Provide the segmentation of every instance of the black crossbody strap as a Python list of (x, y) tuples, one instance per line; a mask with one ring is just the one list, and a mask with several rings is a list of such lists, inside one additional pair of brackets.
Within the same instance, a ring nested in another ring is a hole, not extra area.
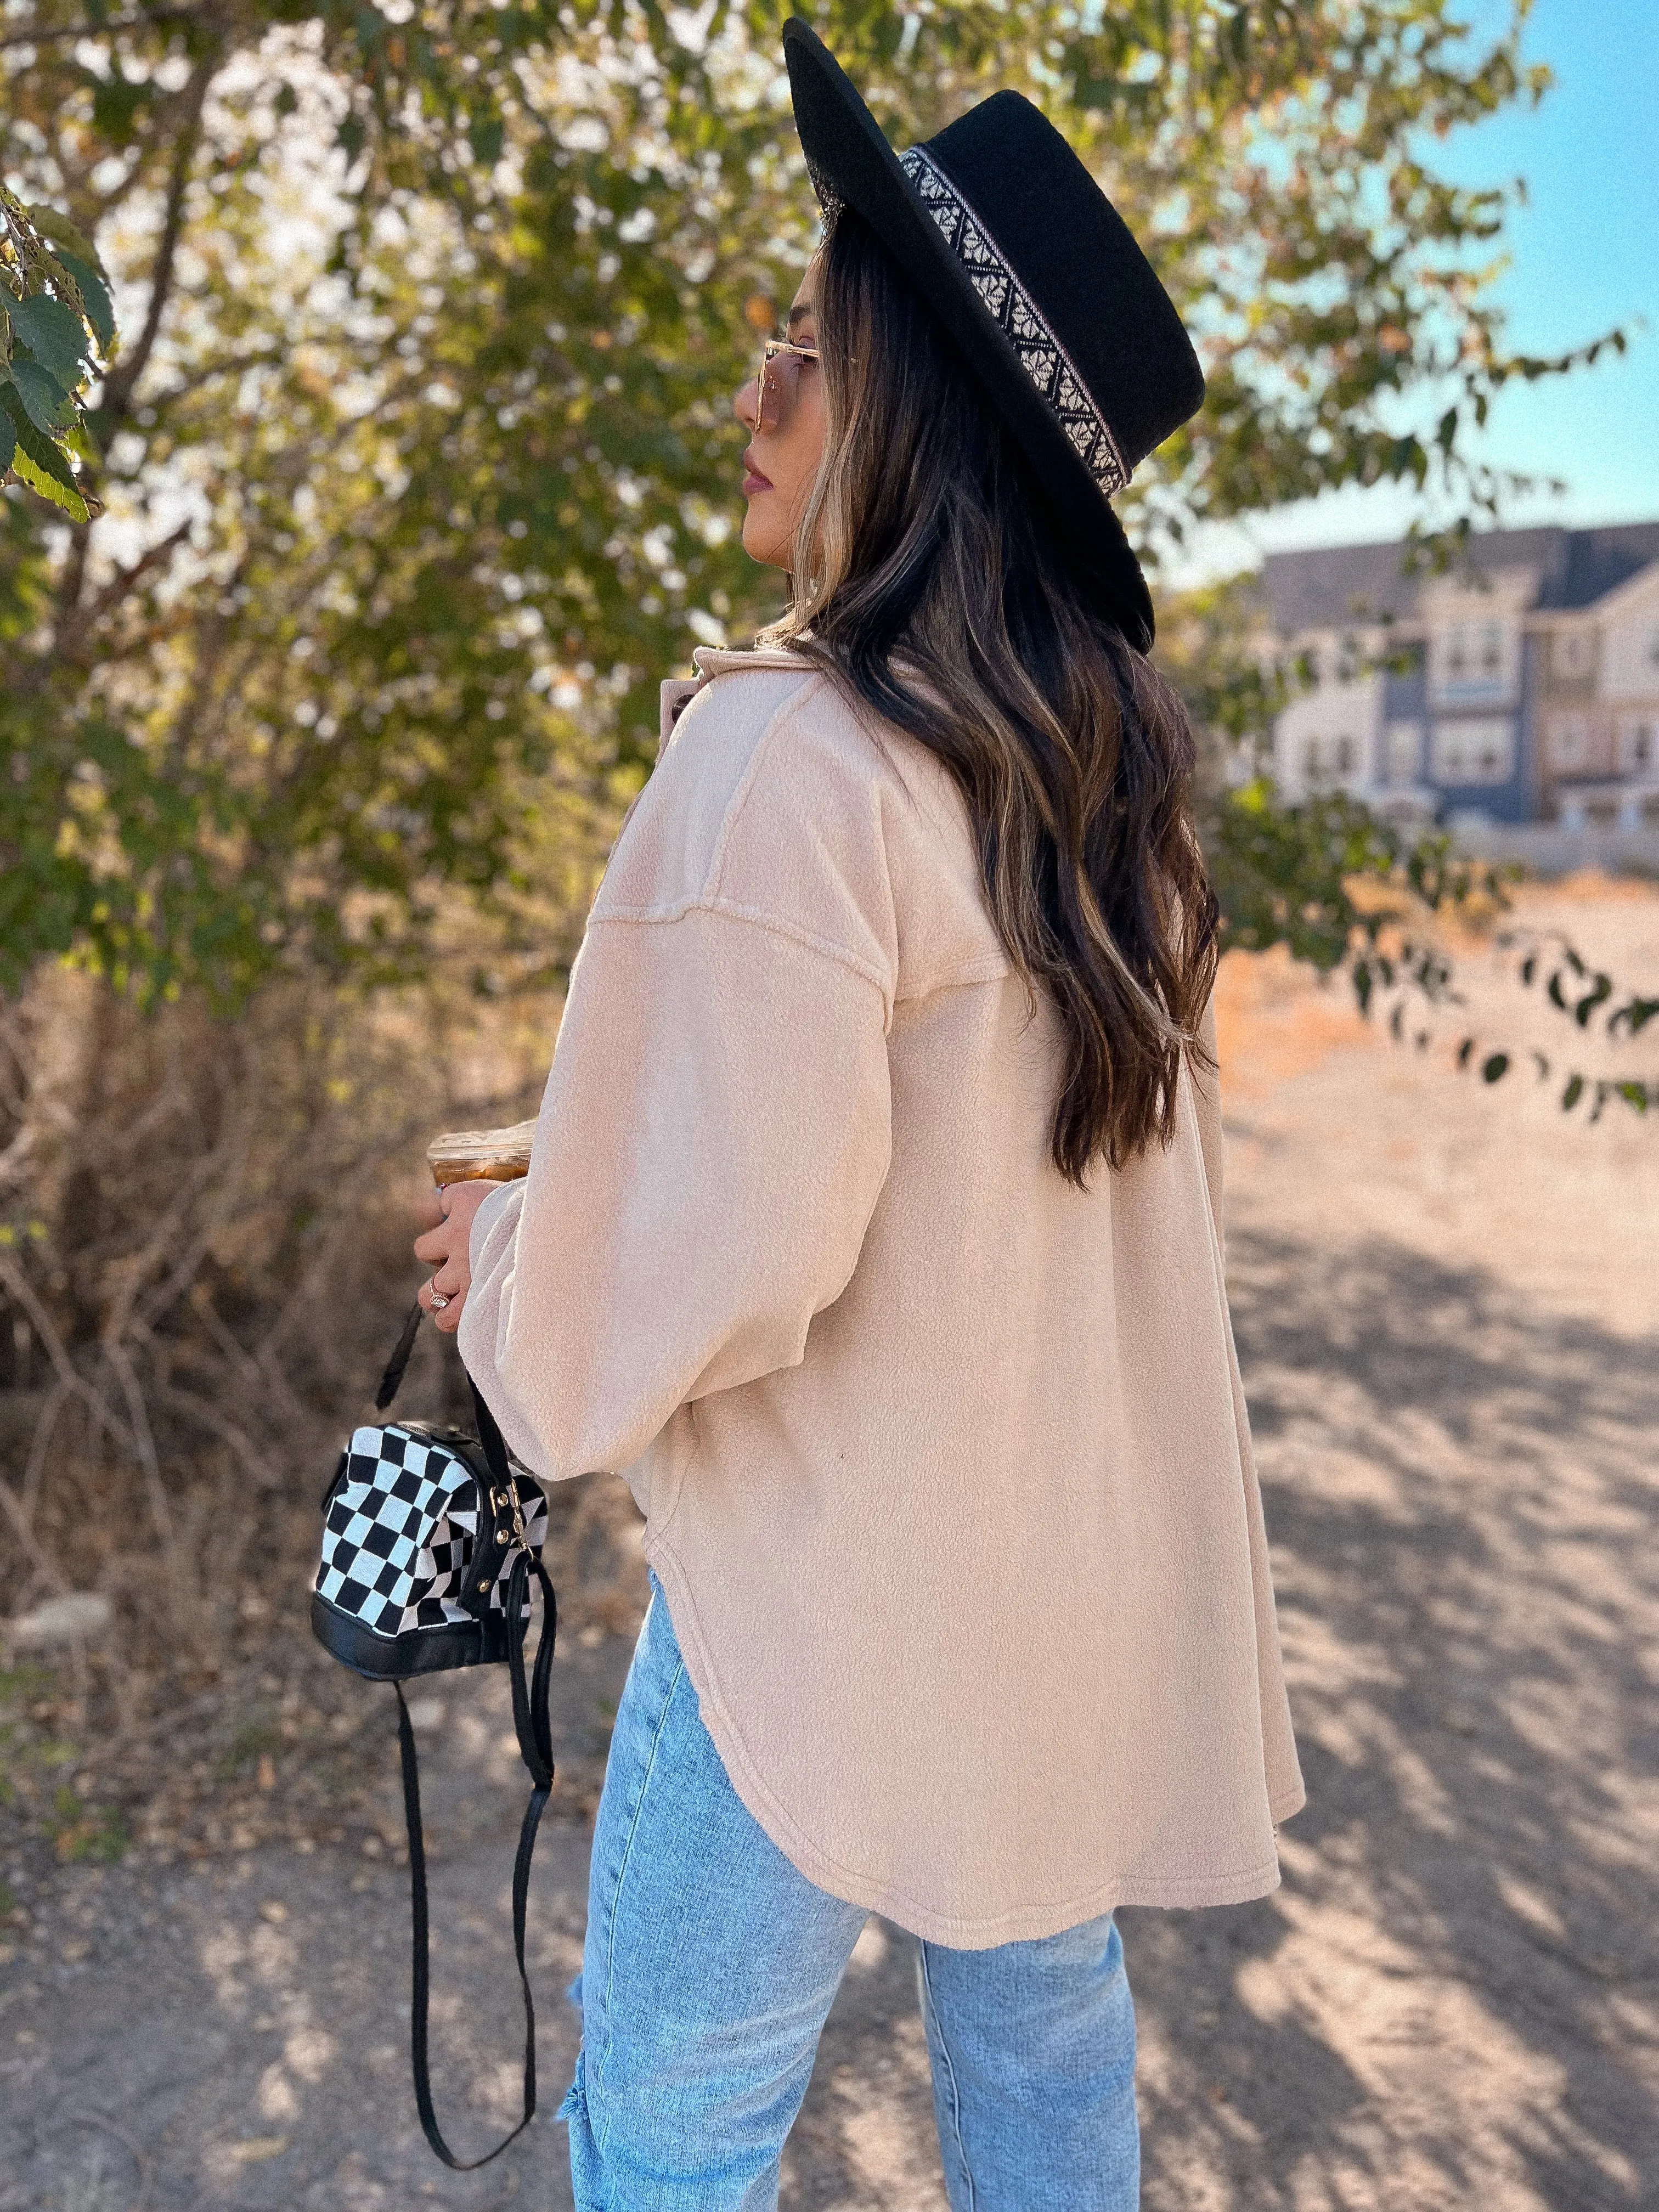
[[(523, 1759), (536, 1787), (550, 1788), (554, 1775), (549, 1713), (549, 1687), (556, 1631), (556, 1604), (552, 1585), (538, 1559), (521, 1550), (514, 1559), (506, 1597), (509, 1669), (515, 1726)], [(544, 1604), (543, 1626), (532, 1678), (526, 1682), (523, 1644), (523, 1613), (532, 1575), (539, 1582)]]
[[(520, 1747), (534, 1785), (521, 1825), (513, 1883), (513, 1920), (515, 1958), (522, 1990), (526, 2027), (522, 2119), (492, 2150), (473, 2161), (460, 2160), (452, 2153), (438, 2125), (431, 2094), (428, 2063), (429, 1948), (428, 1897), (416, 1745), (402, 1684), (396, 1681), (404, 1796), (409, 1844), (412, 1917), (411, 2059), (417, 2110), (424, 2135), (434, 2152), (453, 2171), (472, 2171), (491, 2161), (522, 2132), (537, 2110), (534, 2005), (525, 1957), (529, 1880), (538, 1827), (554, 1778), (547, 1696), (556, 1625), (553, 1588), (539, 1561), (522, 1551), (514, 1562), (507, 1596), (507, 1626), (514, 1713)], [(545, 1609), (532, 1683), (526, 1689), (524, 1658), (524, 1609), (532, 1571), (541, 1585)]]
[(543, 1632), (538, 1643), (531, 1690), (531, 1712), (538, 1743), (546, 1761), (550, 1782), (553, 1768), (550, 1723), (549, 1714), (550, 1680), (556, 1633), (556, 1599), (554, 1587), (539, 1558), (532, 1558), (532, 1568), (542, 1591), (544, 1608)]
[(467, 1378), (480, 1442), (492, 1475), (498, 1484), (510, 1486), (512, 1480), (509, 1455), (498, 1424), (476, 1383), (469, 1375)]
[(374, 1401), (377, 1411), (384, 1412), (390, 1407), (399, 1389), (410, 1358), (424, 1311), (417, 1301), (412, 1308), (380, 1382)]

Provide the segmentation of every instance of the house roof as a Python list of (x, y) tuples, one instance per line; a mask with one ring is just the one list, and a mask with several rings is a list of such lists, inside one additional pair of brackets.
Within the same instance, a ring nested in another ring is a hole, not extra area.
[[(1268, 555), (1261, 574), (1275, 626), (1284, 635), (1339, 627), (1350, 622), (1408, 619), (1418, 612), (1420, 592), (1435, 580), (1430, 573), (1406, 574), (1409, 547), (1399, 541)], [(1479, 533), (1469, 540), (1461, 565), (1476, 574), (1521, 568), (1536, 570), (1540, 580), (1534, 605), (1541, 609), (1565, 611), (1588, 608), (1659, 558), (1659, 521), (1575, 531), (1559, 526)]]
[(1540, 605), (1569, 609), (1590, 606), (1659, 558), (1659, 521), (1566, 533), (1570, 543), (1559, 599), (1540, 598)]

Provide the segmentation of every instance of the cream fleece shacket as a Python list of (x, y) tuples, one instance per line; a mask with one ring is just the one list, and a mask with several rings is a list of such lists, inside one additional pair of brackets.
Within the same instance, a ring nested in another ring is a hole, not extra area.
[(915, 741), (859, 715), (825, 678), (789, 654), (701, 653), (702, 681), (617, 845), (575, 962), (526, 1180), (491, 1195), (477, 1215), (459, 1350), (518, 1455), (554, 1480), (601, 1468), (626, 1474), (705, 1721), (742, 1801), (809, 1880), (938, 1942), (969, 1948), (1052, 1934), (1122, 1903), (1194, 1905), (1254, 1898), (1278, 1881), (1273, 1826), (1301, 1805), (1257, 1486), (1222, 1276), (1219, 1104), (1213, 1080), (1182, 1078), (1175, 1140), (1077, 1191), (1048, 1152), (1057, 1063), (1054, 1018), (1013, 977), (986, 907), (967, 813), (945, 770)]

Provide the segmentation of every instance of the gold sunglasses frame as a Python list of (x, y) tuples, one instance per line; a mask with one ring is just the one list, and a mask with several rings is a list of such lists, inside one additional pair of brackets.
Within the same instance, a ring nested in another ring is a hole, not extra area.
[[(761, 426), (767, 426), (768, 371), (772, 362), (781, 355), (787, 355), (804, 361), (820, 362), (822, 357), (819, 349), (775, 337), (763, 340), (762, 357), (757, 376), (757, 411)], [(774, 415), (771, 427), (776, 427), (781, 421), (781, 407)], [(775, 383), (770, 387), (781, 401), (781, 386)]]

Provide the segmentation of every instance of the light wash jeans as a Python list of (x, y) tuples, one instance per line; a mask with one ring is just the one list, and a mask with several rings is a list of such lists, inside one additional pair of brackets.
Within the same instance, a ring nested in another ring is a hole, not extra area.
[[(768, 2212), (777, 2205), (781, 2149), (806, 2091), (820, 2033), (867, 1913), (810, 1883), (738, 1800), (702, 1718), (655, 1574), (651, 1601), (617, 1713), (593, 1844), (583, 1967), (568, 1993), (583, 2013), (575, 2076), (557, 2116), (568, 2122), (577, 2212)], [(1139, 2199), (1133, 2016), (1119, 1936), (1109, 1915), (1048, 1938), (970, 1951), (920, 1942), (917, 1984), (932, 2064), (935, 2113), (951, 2212), (1133, 2212)]]

